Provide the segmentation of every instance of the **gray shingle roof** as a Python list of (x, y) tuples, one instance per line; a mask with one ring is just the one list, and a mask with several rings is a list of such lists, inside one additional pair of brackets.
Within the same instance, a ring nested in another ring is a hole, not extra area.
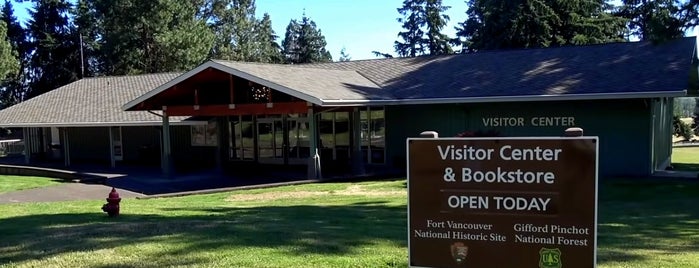
[[(121, 105), (178, 76), (177, 72), (158, 74), (111, 77), (88, 78), (77, 81), (51, 91), (0, 111), (0, 127), (57, 126), (142, 125), (161, 125), (162, 118), (144, 111), (134, 112), (126, 112), (121, 110)], [(185, 118), (171, 118), (175, 123)]]
[(263, 64), (259, 63), (246, 63), (218, 60), (212, 60), (214, 62), (263, 79), (275, 84), (324, 100), (329, 99), (340, 100), (383, 99), (390, 99), (391, 97), (387, 92), (359, 73), (353, 70), (344, 70), (324, 68), (303, 68), (296, 65)]
[(634, 42), (538, 49), (528, 49), (504, 51), (492, 51), (446, 56), (425, 56), (421, 57), (368, 60), (301, 65), (306, 68), (317, 68), (356, 71), (378, 85), (396, 99), (471, 98), (499, 96), (538, 96), (660, 92), (679, 92), (689, 89), (690, 71), (696, 72), (696, 37), (688, 37), (657, 45), (646, 42)]

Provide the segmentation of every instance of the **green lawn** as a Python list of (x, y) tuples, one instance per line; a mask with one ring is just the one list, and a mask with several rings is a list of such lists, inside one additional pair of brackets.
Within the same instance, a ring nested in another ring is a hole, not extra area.
[[(144, 200), (126, 199), (122, 201), (122, 217), (109, 218), (99, 210), (104, 201), (86, 201), (0, 205), (0, 266), (39, 267), (152, 267), (175, 266), (238, 267), (407, 267), (406, 195), (405, 179), (386, 182), (341, 183), (314, 184), (173, 198)], [(598, 267), (690, 267), (699, 263), (699, 220), (699, 187), (698, 183), (678, 182), (661, 183), (616, 181), (601, 184), (600, 191), (599, 240)]]
[(681, 147), (677, 148), (673, 148), (672, 157), (672, 164), (675, 170), (695, 171), (699, 171), (699, 147)]
[(0, 193), (22, 190), (42, 187), (49, 186), (61, 183), (61, 181), (56, 179), (50, 178), (40, 177), (18, 176), (12, 176), (0, 175)]

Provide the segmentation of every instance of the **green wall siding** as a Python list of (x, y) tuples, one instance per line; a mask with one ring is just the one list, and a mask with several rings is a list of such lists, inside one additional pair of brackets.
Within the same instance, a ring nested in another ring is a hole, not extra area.
[[(562, 136), (564, 131), (568, 126), (549, 126), (535, 127), (530, 124), (533, 117), (574, 117), (574, 126), (583, 128), (585, 136), (600, 136), (600, 174), (604, 176), (644, 176), (651, 173), (651, 118), (652, 102), (648, 100), (635, 99), (629, 100), (580, 101), (552, 102), (533, 102), (465, 104), (386, 106), (388, 158), (392, 166), (404, 166), (405, 156), (405, 139), (409, 137), (417, 137), (421, 131), (430, 130), (438, 131), (441, 137), (452, 137), (463, 131), (497, 131), (502, 136)], [(523, 118), (524, 126), (500, 127), (488, 127), (484, 125), (483, 118), (513, 118)]]
[(142, 164), (159, 165), (160, 161), (160, 128), (155, 126), (140, 126), (138, 127), (122, 127), (122, 135), (123, 161), (126, 163), (133, 163)]
[(171, 144), (174, 166), (175, 171), (185, 171), (212, 169), (212, 168), (216, 167), (217, 147), (209, 146), (191, 146), (191, 126), (171, 126)]
[(82, 127), (78, 128), (67, 128), (71, 162), (74, 163), (91, 163), (110, 164), (110, 145), (108, 128), (104, 127)]

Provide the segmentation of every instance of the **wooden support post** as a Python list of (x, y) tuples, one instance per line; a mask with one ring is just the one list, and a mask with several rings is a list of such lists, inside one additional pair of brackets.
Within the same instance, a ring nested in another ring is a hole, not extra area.
[(308, 179), (315, 180), (322, 179), (321, 168), (321, 162), (318, 145), (318, 133), (317, 124), (314, 112), (312, 108), (308, 108), (309, 130), (309, 136), (310, 156), (308, 162)]
[(64, 153), (64, 165), (67, 167), (71, 165), (70, 156), (70, 147), (68, 133), (68, 128), (64, 128), (62, 129), (63, 135), (63, 139), (64, 139), (63, 143)]

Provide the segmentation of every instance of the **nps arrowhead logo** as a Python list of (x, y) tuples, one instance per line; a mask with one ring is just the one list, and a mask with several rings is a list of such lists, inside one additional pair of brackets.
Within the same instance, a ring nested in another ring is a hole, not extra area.
[(545, 248), (541, 248), (539, 252), (540, 256), (539, 263), (539, 268), (561, 268), (562, 266), (561, 252), (558, 248), (552, 249)]
[(468, 246), (461, 242), (455, 242), (455, 243), (451, 245), (451, 250), (452, 256), (457, 264), (462, 264), (465, 262), (468, 252)]

